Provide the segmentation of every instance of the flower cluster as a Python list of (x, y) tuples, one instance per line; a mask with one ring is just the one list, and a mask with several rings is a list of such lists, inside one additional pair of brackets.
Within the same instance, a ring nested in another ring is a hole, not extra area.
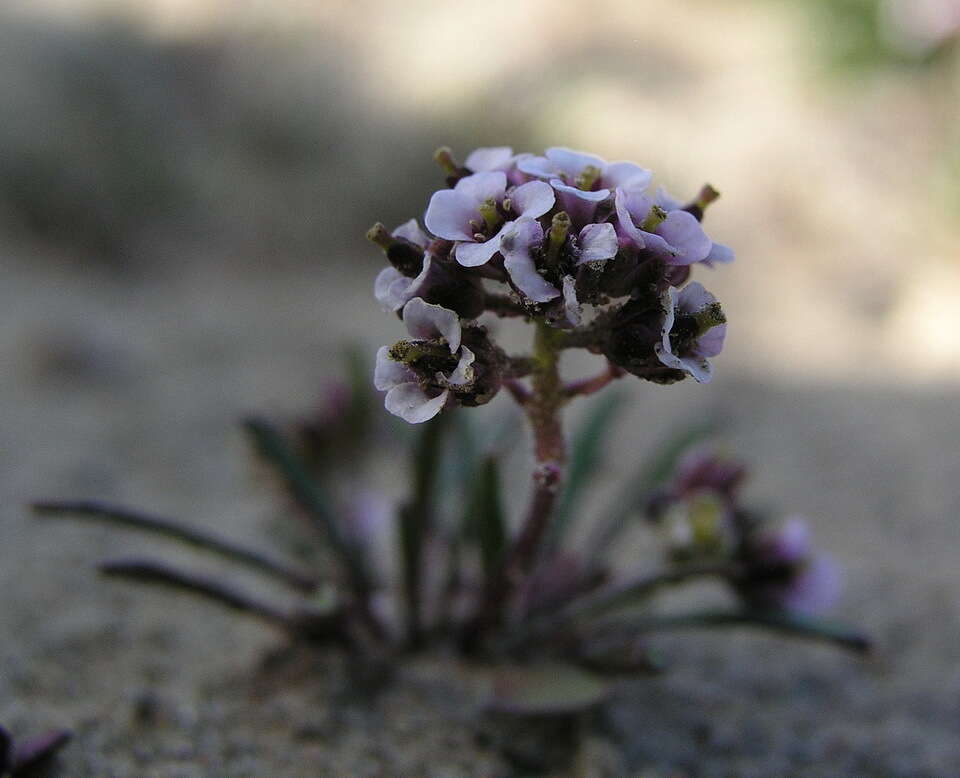
[(666, 531), (670, 558), (678, 562), (729, 561), (733, 563), (728, 579), (742, 601), (749, 607), (763, 611), (782, 611), (811, 615), (830, 608), (840, 591), (840, 569), (829, 555), (814, 548), (808, 522), (800, 516), (789, 516), (779, 522), (771, 522), (742, 506), (738, 494), (747, 471), (741, 462), (724, 458), (709, 447), (700, 446), (692, 449), (680, 460), (670, 483), (652, 498), (647, 514)]
[(448, 187), (431, 195), (422, 227), (412, 219), (391, 232), (378, 223), (367, 236), (382, 247), (390, 264), (376, 279), (374, 294), (384, 308), (399, 313), (412, 337), (378, 353), (376, 386), (388, 390), (387, 409), (411, 422), (427, 421), (449, 403), (476, 405), (493, 398), (502, 379), (519, 375), (474, 320), (487, 311), (502, 316), (523, 316), (562, 331), (561, 347), (579, 346), (605, 356), (615, 367), (656, 383), (671, 383), (689, 376), (704, 383), (713, 375), (709, 360), (722, 350), (727, 320), (716, 298), (697, 282), (687, 283), (694, 265), (713, 266), (733, 260), (732, 250), (711, 240), (700, 225), (706, 208), (719, 194), (708, 185), (686, 206), (659, 189), (650, 194), (651, 172), (631, 162), (607, 162), (596, 156), (563, 148), (549, 148), (543, 156), (516, 154), (508, 147), (476, 149), (459, 166), (445, 148), (436, 154), (447, 175)]

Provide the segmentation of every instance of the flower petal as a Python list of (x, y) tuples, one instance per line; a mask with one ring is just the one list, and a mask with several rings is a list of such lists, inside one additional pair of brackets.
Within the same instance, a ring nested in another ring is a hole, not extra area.
[(679, 210), (669, 211), (666, 219), (656, 228), (656, 232), (678, 252), (670, 263), (681, 265), (692, 264), (706, 258), (710, 252), (712, 243), (703, 230), (701, 225), (693, 215), (685, 211)]
[(645, 249), (644, 233), (636, 226), (635, 219), (642, 221), (652, 206), (648, 198), (636, 192), (630, 192), (618, 188), (615, 192), (615, 210), (617, 217), (616, 230), (622, 242), (638, 249)]
[(598, 205), (609, 197), (610, 191), (606, 189), (594, 191), (585, 191), (565, 184), (560, 179), (551, 179), (550, 184), (556, 192), (559, 205), (570, 217), (573, 224), (579, 227), (592, 221)]
[(455, 370), (447, 377), (438, 374), (438, 380), (441, 379), (451, 386), (464, 386), (470, 384), (474, 379), (475, 372), (472, 365), (475, 360), (475, 355), (467, 346), (461, 346), (461, 357)]
[(510, 230), (503, 235), (502, 252), (504, 259), (504, 266), (512, 281), (524, 295), (535, 302), (546, 302), (560, 296), (560, 291), (544, 279), (537, 271), (531, 252), (533, 247), (541, 244), (545, 235), (539, 222), (532, 219), (521, 219), (514, 223)]
[(790, 584), (782, 599), (781, 607), (792, 612), (807, 615), (814, 615), (829, 609), (836, 601), (842, 586), (842, 575), (840, 567), (830, 555), (821, 553), (813, 556)]
[(432, 340), (442, 337), (446, 339), (451, 353), (455, 353), (460, 346), (461, 338), (461, 327), (458, 315), (453, 311), (437, 305), (427, 303), (421, 298), (417, 297), (410, 300), (403, 309), (403, 320), (411, 336), (420, 340)]
[(683, 204), (671, 195), (668, 192), (663, 186), (657, 188), (654, 198), (655, 204), (663, 208), (668, 212), (681, 209)]
[(464, 164), (466, 168), (474, 172), (480, 172), (504, 170), (511, 166), (513, 159), (513, 152), (511, 147), (485, 147), (477, 148), (468, 155)]
[(506, 188), (506, 174), (501, 171), (487, 171), (472, 174), (459, 180), (455, 186), (454, 191), (466, 197), (476, 207), (490, 199), (499, 202), (503, 199)]
[(390, 348), (385, 346), (378, 349), (376, 357), (376, 364), (374, 378), (374, 386), (379, 391), (389, 390), (403, 383), (416, 382), (417, 378), (416, 374), (404, 364), (390, 359), (389, 354)]
[(582, 310), (576, 295), (575, 286), (575, 279), (568, 275), (563, 277), (562, 286), (562, 292), (564, 300), (564, 309), (568, 326), (575, 327), (579, 326), (582, 320)]
[(522, 172), (537, 179), (550, 179), (556, 177), (558, 171), (550, 160), (542, 156), (527, 156), (517, 161), (517, 168)]
[(727, 264), (734, 261), (735, 257), (733, 250), (725, 245), (714, 242), (708, 255), (701, 261), (709, 267), (713, 267), (715, 263)]
[(652, 172), (631, 162), (619, 161), (607, 164), (603, 170), (602, 183), (606, 188), (620, 188), (633, 191), (643, 191), (648, 187), (652, 179)]
[(506, 222), (495, 236), (481, 243), (458, 243), (454, 250), (454, 257), (460, 265), (466, 267), (476, 267), (486, 264), (500, 250), (502, 238), (505, 232), (514, 222)]
[(555, 204), (555, 195), (552, 187), (544, 181), (531, 181), (513, 189), (509, 196), (512, 206), (512, 210), (520, 217), (538, 218), (549, 211)]
[(479, 218), (477, 203), (462, 193), (455, 190), (446, 189), (435, 192), (431, 197), (425, 216), (425, 223), (428, 230), (436, 236), (449, 240), (473, 240), (473, 232), (470, 226), (470, 222)]
[(399, 226), (391, 233), (393, 237), (403, 238), (411, 242), (420, 247), (425, 249), (430, 242), (430, 238), (421, 228), (415, 218), (410, 220)]
[(545, 152), (545, 156), (553, 164), (554, 168), (560, 172), (571, 182), (582, 173), (586, 167), (591, 166), (602, 172), (606, 166), (606, 162), (598, 156), (561, 147), (552, 147)]
[(615, 256), (619, 248), (619, 244), (614, 226), (610, 223), (596, 224), (592, 223), (584, 227), (579, 234), (580, 256), (577, 262), (578, 265), (583, 263), (606, 260)]
[(696, 353), (703, 357), (716, 357), (722, 350), (724, 343), (727, 325), (721, 324), (713, 327), (700, 337), (697, 342), (696, 349)]
[(410, 281), (393, 267), (387, 267), (381, 271), (375, 279), (374, 288), (374, 296), (384, 309), (388, 311), (397, 310), (407, 301), (403, 299), (403, 292), (407, 285), (404, 281)]
[(385, 406), (386, 410), (412, 424), (425, 422), (437, 415), (443, 407), (449, 395), (449, 391), (445, 390), (436, 397), (431, 398), (423, 391), (417, 383), (405, 383), (395, 387), (388, 392), (385, 398)]
[(673, 301), (675, 306), (683, 313), (692, 314), (697, 313), (707, 306), (716, 302), (716, 297), (706, 289), (698, 282), (690, 282), (684, 289), (674, 296)]

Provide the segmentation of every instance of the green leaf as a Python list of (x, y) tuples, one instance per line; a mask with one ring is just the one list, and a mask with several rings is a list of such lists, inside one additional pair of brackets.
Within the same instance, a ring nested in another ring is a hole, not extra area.
[(324, 535), (334, 552), (346, 566), (353, 588), (362, 597), (366, 597), (372, 588), (368, 573), (358, 550), (346, 541), (334, 516), (330, 500), (321, 483), (313, 477), (309, 468), (296, 453), (279, 429), (264, 419), (251, 417), (244, 421), (244, 426), (258, 454), (275, 469), (292, 497)]
[(545, 545), (545, 549), (554, 549), (560, 544), (583, 498), (585, 488), (601, 468), (603, 463), (604, 446), (608, 441), (611, 427), (624, 405), (627, 396), (626, 392), (610, 392), (600, 396), (585, 415), (573, 436), (570, 461), (563, 491), (553, 518)]
[(435, 490), (444, 433), (450, 425), (451, 413), (442, 413), (423, 425), (415, 445), (413, 455), (413, 490), (409, 501), (401, 507), (399, 514), (401, 555), (404, 585), (408, 639), (412, 645), (418, 644), (421, 636), (420, 612), (422, 577), (422, 562), (424, 542), (427, 534), (433, 530), (435, 505)]
[(622, 531), (627, 528), (630, 515), (640, 509), (648, 495), (658, 486), (664, 483), (674, 470), (680, 457), (694, 444), (710, 438), (717, 433), (719, 425), (713, 421), (698, 421), (683, 427), (654, 450), (655, 454), (643, 464), (635, 476), (629, 479), (609, 508), (597, 524), (587, 545), (589, 557), (595, 559), (605, 554)]
[(481, 552), (481, 558), (486, 580), (490, 581), (499, 574), (506, 543), (506, 530), (501, 495), (501, 486), (498, 463), (495, 457), (489, 456), (481, 462), (475, 475), (473, 493), (471, 497), (466, 525), (471, 528), (471, 535), (476, 538)]
[(827, 642), (857, 653), (869, 653), (872, 647), (870, 639), (864, 634), (845, 625), (787, 612), (705, 610), (686, 614), (654, 616), (628, 622), (623, 625), (637, 632), (646, 632), (690, 628), (714, 628), (744, 626), (771, 630), (790, 636)]
[(561, 663), (546, 663), (530, 666), (509, 666), (498, 669), (493, 677), (492, 690), (488, 703), (488, 710), (519, 715), (560, 715), (584, 712), (603, 702), (611, 693), (613, 685), (611, 681), (570, 665)]

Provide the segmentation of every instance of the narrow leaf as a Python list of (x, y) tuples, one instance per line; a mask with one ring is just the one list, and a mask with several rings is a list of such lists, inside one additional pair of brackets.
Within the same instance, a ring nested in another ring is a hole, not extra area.
[(586, 545), (588, 550), (587, 559), (597, 560), (605, 554), (623, 530), (628, 527), (630, 515), (642, 508), (644, 501), (656, 487), (660, 485), (669, 477), (683, 453), (691, 446), (716, 434), (718, 426), (715, 422), (696, 422), (680, 429), (655, 449), (655, 454), (643, 464), (634, 477), (629, 479), (596, 525)]
[(371, 591), (371, 582), (359, 551), (346, 541), (333, 513), (330, 501), (322, 486), (311, 474), (310, 470), (288, 443), (282, 433), (266, 420), (258, 418), (248, 418), (243, 425), (250, 436), (257, 451), (279, 474), (292, 497), (324, 535), (334, 552), (346, 567), (352, 587), (364, 602)]
[(790, 636), (828, 642), (857, 653), (869, 653), (873, 643), (865, 634), (841, 624), (801, 615), (784, 612), (744, 611), (716, 611), (708, 610), (684, 614), (647, 617), (624, 624), (636, 632), (647, 632), (689, 628), (748, 627), (766, 629)]
[(585, 488), (603, 465), (603, 456), (611, 428), (624, 406), (627, 394), (623, 392), (609, 392), (599, 397), (586, 414), (573, 437), (571, 448), (571, 455), (563, 491), (557, 507), (545, 545), (545, 549), (555, 549), (561, 542), (583, 498)]
[(426, 537), (433, 529), (435, 505), (435, 490), (444, 433), (450, 422), (451, 413), (443, 413), (424, 425), (415, 446), (414, 455), (413, 489), (410, 500), (399, 510), (401, 557), (403, 573), (408, 642), (414, 646), (419, 645), (422, 635), (421, 612), (423, 551)]
[(38, 516), (49, 517), (69, 517), (107, 522), (128, 528), (157, 534), (218, 555), (279, 579), (304, 592), (312, 592), (318, 584), (315, 578), (261, 552), (191, 527), (171, 519), (95, 500), (78, 500), (74, 501), (40, 501), (31, 506)]
[(472, 534), (477, 540), (480, 549), (485, 578), (488, 584), (499, 574), (507, 539), (501, 493), (501, 485), (498, 462), (495, 457), (490, 456), (483, 460), (476, 473), (473, 492), (468, 510), (469, 514), (467, 524), (472, 527)]

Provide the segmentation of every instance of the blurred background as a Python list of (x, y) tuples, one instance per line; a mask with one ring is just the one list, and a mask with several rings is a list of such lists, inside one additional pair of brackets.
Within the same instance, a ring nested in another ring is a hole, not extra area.
[[(369, 224), (419, 218), (441, 178), (430, 154), (448, 144), (463, 158), (476, 145), (510, 145), (519, 151), (563, 145), (642, 164), (682, 199), (708, 180), (724, 194), (707, 216), (707, 232), (738, 252), (735, 265), (698, 276), (723, 302), (732, 326), (712, 386), (629, 386), (636, 398), (608, 459), (610, 485), (675, 425), (701, 413), (723, 421), (730, 447), (757, 465), (751, 490), (760, 504), (806, 513), (849, 572), (840, 616), (866, 625), (882, 642), (884, 660), (868, 667), (815, 649), (754, 638), (671, 644), (684, 671), (634, 690), (611, 725), (629, 769), (662, 769), (664, 775), (951, 775), (959, 759), (960, 698), (958, 584), (960, 304), (960, 3), (955, 0), (524, 0), (369, 2), (362, 0), (5, 0), (0, 9), (0, 527), (1, 629), (0, 717), (25, 727), (55, 722), (80, 727), (88, 774), (187, 775), (205, 758), (229, 766), (230, 775), (307, 775), (424, 775), (460, 757), (482, 766), (464, 723), (448, 725), (454, 748), (425, 734), (420, 745), (387, 714), (342, 725), (354, 738), (301, 738), (276, 754), (290, 716), (325, 708), (328, 693), (260, 708), (216, 685), (252, 666), (274, 637), (211, 608), (95, 580), (93, 560), (145, 545), (103, 530), (38, 524), (22, 507), (37, 496), (103, 496), (217, 525), (243, 539), (263, 538), (279, 506), (252, 476), (234, 421), (247, 410), (297, 415), (315, 409), (348, 341), (372, 351), (399, 331), (369, 294), (383, 257), (362, 238)], [(142, 690), (170, 697), (166, 734), (129, 754), (138, 732), (128, 713)], [(425, 670), (394, 704), (430, 722), (443, 674)]]

